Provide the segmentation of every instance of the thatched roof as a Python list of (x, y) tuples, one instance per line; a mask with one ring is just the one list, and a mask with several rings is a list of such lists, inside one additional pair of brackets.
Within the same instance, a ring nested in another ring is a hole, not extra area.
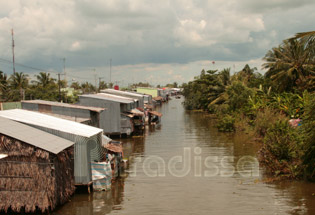
[(73, 166), (71, 162), (71, 158), (73, 153), (73, 147), (64, 150), (57, 155), (25, 143), (10, 137), (0, 134), (0, 153), (6, 152), (9, 156), (0, 160), (0, 213), (7, 212), (19, 213), (24, 212), (28, 213), (41, 212), (47, 212), (54, 209), (57, 205), (62, 204), (69, 200), (75, 189), (74, 185)]

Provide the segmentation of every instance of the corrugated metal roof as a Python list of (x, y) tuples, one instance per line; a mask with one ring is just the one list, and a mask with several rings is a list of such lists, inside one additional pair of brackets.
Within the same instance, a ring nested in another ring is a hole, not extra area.
[(138, 99), (130, 98), (131, 97), (126, 97), (122, 95), (116, 95), (105, 93), (98, 93), (97, 95), (105, 96), (105, 97), (118, 99), (127, 100), (135, 102), (139, 100)]
[(107, 94), (103, 95), (99, 94), (90, 94), (88, 95), (82, 95), (79, 97), (93, 98), (97, 99), (110, 101), (126, 104), (134, 103), (134, 101), (124, 98), (125, 99), (123, 99), (111, 97), (104, 96)]
[(0, 133), (13, 138), (34, 146), (45, 150), (52, 153), (57, 154), (63, 150), (73, 145), (74, 143), (70, 141), (48, 133), (32, 127), (26, 125), (15, 121), (0, 117)]
[(137, 92), (133, 92), (133, 93), (146, 97), (152, 97), (152, 95), (150, 95), (143, 93)]
[(103, 130), (101, 129), (71, 121), (40, 113), (26, 110), (18, 109), (14, 109), (12, 110), (0, 111), (0, 116), (11, 119), (16, 121), (21, 122), (28, 124), (44, 127), (68, 133), (85, 137), (90, 137), (97, 134), (102, 132)]
[(111, 89), (104, 89), (106, 90), (101, 90), (101, 93), (111, 93), (117, 95), (121, 95), (132, 96), (140, 98), (143, 98), (143, 95), (140, 95), (135, 93), (124, 91), (117, 90)]
[[(50, 113), (45, 112), (44, 114), (50, 115), (55, 117), (63, 119), (72, 121), (82, 123), (87, 122), (91, 120), (91, 118), (87, 118), (77, 117), (62, 115), (58, 114)], [(36, 110), (35, 112), (37, 112)]]
[(41, 104), (53, 106), (67, 107), (72, 108), (81, 109), (90, 110), (96, 112), (101, 112), (105, 110), (105, 108), (93, 107), (88, 106), (84, 106), (72, 104), (56, 102), (41, 100), (25, 100), (21, 102), (24, 103), (26, 103)]

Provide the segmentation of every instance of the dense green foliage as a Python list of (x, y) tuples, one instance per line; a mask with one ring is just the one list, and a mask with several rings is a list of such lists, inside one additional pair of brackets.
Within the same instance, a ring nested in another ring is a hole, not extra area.
[[(4, 73), (0, 70), (0, 101), (4, 102), (9, 101), (18, 101), (26, 99), (38, 99), (54, 101), (62, 100), (63, 102), (67, 102), (71, 103), (76, 102), (78, 98), (77, 94), (81, 92), (86, 93), (93, 93), (100, 89), (104, 89), (108, 87), (104, 82), (100, 82), (100, 88), (98, 89), (90, 83), (86, 82), (81, 84), (77, 82), (72, 82), (71, 87), (75, 89), (72, 95), (67, 95), (67, 90), (61, 88), (66, 88), (67, 84), (66, 84), (65, 80), (58, 81), (50, 76), (50, 73), (41, 72), (37, 75), (35, 75), (35, 79), (31, 80), (29, 76), (21, 72), (13, 74), (9, 77)], [(59, 86), (61, 90), (59, 94)]]
[[(248, 64), (240, 71), (230, 76), (229, 68), (221, 71), (204, 71), (192, 81), (183, 85), (185, 100), (184, 105), (187, 110), (200, 109), (217, 115), (217, 126), (220, 131), (228, 132), (239, 131), (253, 132), (254, 137), (261, 139), (262, 146), (259, 152), (261, 163), (265, 164), (267, 172), (280, 177), (293, 178), (305, 177), (315, 181), (315, 63), (315, 32), (308, 32), (304, 34), (298, 34), (296, 38), (285, 40), (281, 45), (270, 50), (263, 59), (267, 62), (261, 66), (267, 70), (264, 76), (256, 72), (256, 68), (251, 68)], [(294, 120), (289, 122), (290, 119), (301, 119), (301, 126), (293, 125)]]

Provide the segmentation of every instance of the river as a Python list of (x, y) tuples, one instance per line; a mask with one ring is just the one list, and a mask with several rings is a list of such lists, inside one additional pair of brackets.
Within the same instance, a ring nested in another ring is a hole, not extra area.
[(135, 137), (121, 140), (124, 146), (124, 154), (130, 161), (130, 166), (124, 178), (114, 183), (111, 191), (106, 192), (82, 193), (76, 193), (70, 201), (52, 214), (58, 215), (69, 214), (73, 215), (114, 214), (243, 214), (315, 214), (315, 184), (304, 182), (287, 182), (265, 183), (263, 171), (256, 161), (258, 144), (247, 142), (246, 136), (239, 134), (233, 134), (219, 133), (214, 126), (211, 117), (199, 112), (186, 112), (181, 104), (182, 99), (173, 99), (158, 109), (163, 115), (161, 125), (148, 128), (144, 137)]

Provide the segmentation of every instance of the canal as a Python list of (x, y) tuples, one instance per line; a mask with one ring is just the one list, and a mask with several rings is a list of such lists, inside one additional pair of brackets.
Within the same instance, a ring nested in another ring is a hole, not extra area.
[(265, 183), (265, 177), (262, 170), (257, 163), (257, 155), (258, 145), (247, 141), (246, 135), (219, 133), (214, 126), (211, 117), (199, 112), (188, 112), (184, 110), (180, 99), (173, 99), (157, 110), (163, 113), (162, 122), (160, 126), (148, 128), (144, 137), (135, 137), (128, 139), (122, 139), (124, 146), (124, 154), (130, 161), (130, 166), (124, 177), (113, 184), (112, 190), (107, 192), (81, 193), (76, 193), (70, 201), (52, 214), (58, 215), (69, 214), (73, 215), (112, 214), (241, 214), (315, 214), (315, 185), (307, 182), (287, 182)]

